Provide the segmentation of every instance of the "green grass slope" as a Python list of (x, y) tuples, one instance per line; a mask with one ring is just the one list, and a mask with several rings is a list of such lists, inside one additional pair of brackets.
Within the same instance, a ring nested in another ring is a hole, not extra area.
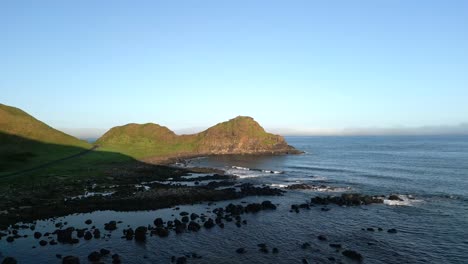
[(179, 136), (167, 128), (154, 124), (130, 124), (112, 128), (97, 140), (96, 144), (110, 150), (131, 156), (138, 159), (142, 159), (152, 157), (178, 157), (202, 155), (227, 154), (257, 154), (268, 153), (272, 154), (287, 153), (297, 153), (299, 152), (287, 144), (283, 137), (267, 133), (253, 118), (249, 117), (240, 116), (225, 122), (220, 123), (200, 133), (191, 135), (183, 135)]
[(72, 155), (76, 154), (92, 147), (91, 145), (86, 142), (66, 134), (49, 126), (23, 111), (17, 108), (0, 104), (0, 175), (10, 173), (19, 170), (27, 169), (35, 166)]

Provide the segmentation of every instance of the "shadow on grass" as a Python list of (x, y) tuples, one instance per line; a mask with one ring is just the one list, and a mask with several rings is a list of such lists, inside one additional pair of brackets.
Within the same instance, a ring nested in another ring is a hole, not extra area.
[[(59, 171), (64, 170), (84, 169), (91, 170), (90, 166), (94, 166), (119, 162), (137, 161), (129, 156), (118, 153), (101, 150), (97, 150), (97, 146), (90, 146), (90, 148), (86, 148), (75, 146), (62, 145), (42, 142), (0, 132), (0, 180), (13, 180), (17, 176), (25, 175), (32, 172), (53, 167)], [(62, 163), (65, 167), (61, 166)]]

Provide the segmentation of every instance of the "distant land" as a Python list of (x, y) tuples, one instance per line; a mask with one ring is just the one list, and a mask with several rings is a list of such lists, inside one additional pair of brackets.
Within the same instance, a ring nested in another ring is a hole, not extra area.
[[(239, 116), (226, 122), (220, 123), (202, 132), (191, 135), (177, 135), (166, 127), (151, 123), (145, 124), (129, 124), (112, 128), (94, 143), (98, 148), (101, 156), (94, 154), (95, 160), (111, 162), (113, 157), (118, 157), (118, 160), (126, 160), (133, 159), (153, 163), (166, 162), (174, 158), (182, 158), (206, 155), (241, 154), (295, 154), (301, 152), (288, 145), (282, 136), (267, 133), (252, 117)], [(0, 104), (0, 174), (28, 168), (58, 160), (90, 150), (94, 145), (76, 138), (51, 127), (18, 108)], [(120, 155), (109, 155), (111, 153)]]
[(253, 118), (244, 116), (239, 116), (228, 121), (220, 123), (199, 133), (190, 135), (177, 135), (166, 127), (151, 123), (145, 124), (129, 124), (112, 128), (94, 143), (107, 149), (137, 158), (147, 158), (154, 159), (172, 157), (180, 157), (210, 155), (235, 154), (296, 154), (301, 152), (288, 145), (282, 136), (267, 133)]

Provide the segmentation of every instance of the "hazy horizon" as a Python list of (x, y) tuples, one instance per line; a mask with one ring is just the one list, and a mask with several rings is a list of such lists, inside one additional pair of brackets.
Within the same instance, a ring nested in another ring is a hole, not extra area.
[[(448, 135), (468, 135), (468, 123), (462, 123), (457, 125), (437, 126), (405, 127), (404, 126), (398, 127), (362, 127), (354, 128), (332, 129), (299, 130), (283, 128), (272, 128), (264, 127), (267, 132), (278, 134), (284, 136), (400, 136), (398, 135), (407, 136)], [(60, 130), (81, 139), (97, 139), (110, 129), (93, 129), (89, 128), (81, 129), (57, 128)], [(180, 129), (172, 129), (167, 127), (179, 135), (186, 134), (194, 134), (205, 130), (210, 127), (196, 127)]]
[(0, 3), (0, 32), (3, 37), (0, 43), (1, 103), (21, 108), (46, 123), (74, 135), (100, 135), (111, 127), (128, 123), (159, 123), (175, 131), (187, 131), (206, 128), (239, 115), (252, 116), (269, 131), (285, 134), (304, 134), (309, 135), (465, 133), (468, 113), (468, 30), (467, 1), (361, 1), (357, 4), (349, 1), (325, 2), (301, 1), (241, 1), (232, 2), (204, 1), (161, 2), (157, 1), (128, 2), (98, 1), (65, 2), (61, 1), (11, 1)]

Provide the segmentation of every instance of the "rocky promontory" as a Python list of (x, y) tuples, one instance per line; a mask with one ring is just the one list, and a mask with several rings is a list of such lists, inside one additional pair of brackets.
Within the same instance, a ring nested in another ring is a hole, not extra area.
[(199, 133), (190, 135), (177, 135), (166, 127), (151, 123), (145, 124), (129, 124), (122, 126), (112, 128), (101, 137), (96, 143), (101, 147), (129, 155), (136, 158), (150, 160), (159, 160), (165, 158), (173, 158), (209, 155), (240, 154), (297, 154), (302, 153), (288, 144), (282, 136), (267, 133), (253, 118), (244, 116), (239, 116), (228, 121), (220, 123)]

